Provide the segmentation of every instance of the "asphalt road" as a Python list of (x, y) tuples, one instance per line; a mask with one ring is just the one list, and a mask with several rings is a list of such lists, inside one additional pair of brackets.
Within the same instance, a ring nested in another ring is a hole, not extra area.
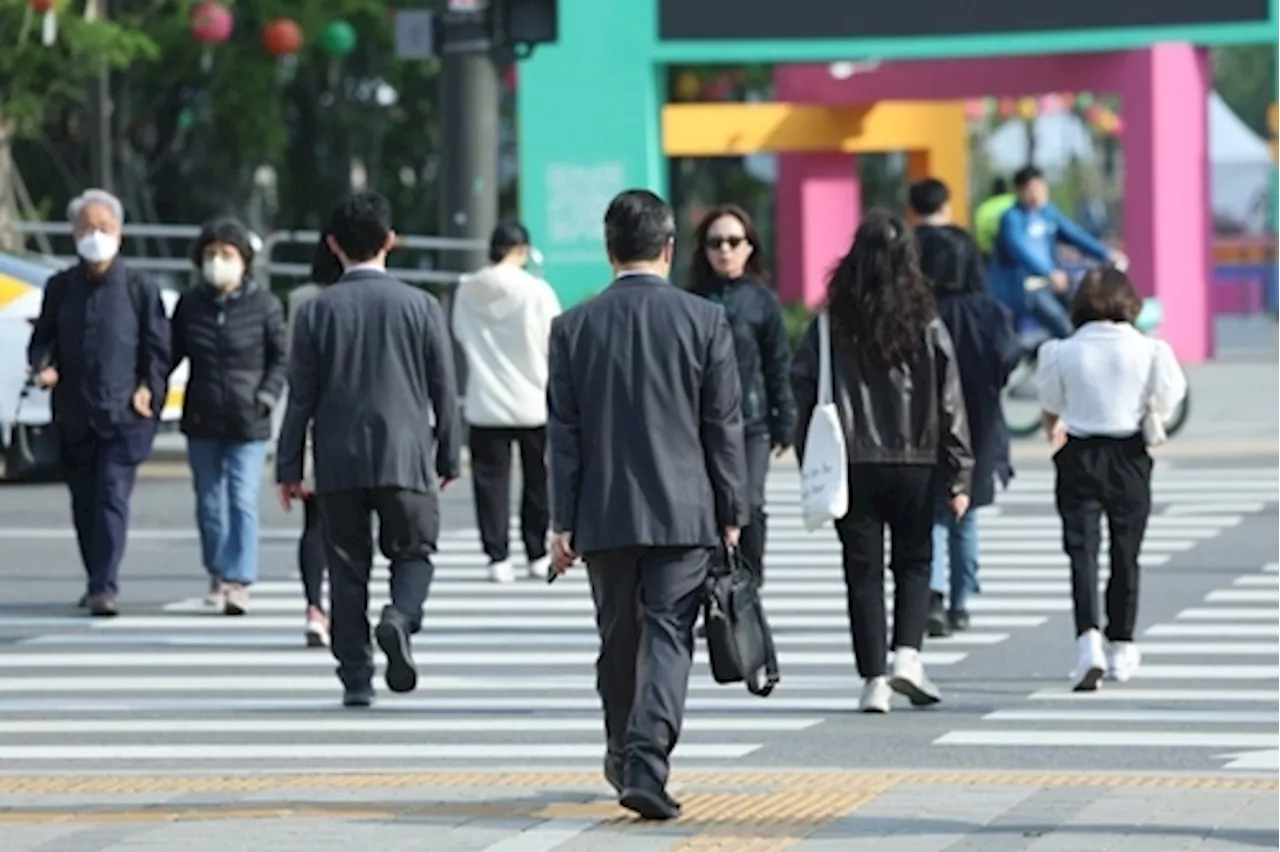
[[(593, 675), (595, 648), (589, 598), (581, 572), (550, 586), (529, 579), (504, 588), (487, 582), (473, 527), (467, 481), (445, 496), (442, 553), (424, 632), (416, 642), (424, 684), (409, 698), (383, 694), (372, 712), (343, 711), (328, 652), (301, 648), (303, 607), (293, 559), (299, 517), (283, 515), (263, 482), (263, 575), (249, 617), (231, 620), (205, 611), (189, 481), (159, 473), (139, 483), (123, 580), (122, 618), (91, 623), (72, 607), (82, 587), (63, 489), (57, 486), (0, 487), (0, 767), (12, 772), (63, 770), (450, 768), (528, 765), (597, 769), (602, 746)], [(779, 464), (770, 484), (771, 514), (766, 603), (778, 640), (784, 680), (766, 701), (712, 682), (701, 653), (693, 675), (690, 716), (676, 756), (677, 766), (1182, 771), (1277, 775), (1277, 704), (1277, 459), (1273, 456), (1227, 458), (1164, 460), (1156, 468), (1156, 511), (1146, 545), (1140, 635), (1146, 654), (1140, 677), (1083, 699), (1066, 690), (1073, 654), (1068, 579), (1051, 504), (1051, 471), (1045, 462), (1022, 462), (1016, 484), (982, 520), (984, 594), (974, 600), (972, 632), (926, 643), (926, 666), (945, 694), (941, 706), (923, 713), (898, 704), (886, 718), (854, 713), (859, 687), (849, 643), (836, 543), (830, 531), (806, 535), (798, 525), (793, 467)]]

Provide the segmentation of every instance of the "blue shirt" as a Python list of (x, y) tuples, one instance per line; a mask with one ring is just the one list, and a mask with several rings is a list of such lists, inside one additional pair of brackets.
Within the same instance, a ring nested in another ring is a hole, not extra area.
[(992, 294), (1021, 316), (1024, 312), (1026, 279), (1032, 277), (1046, 277), (1059, 268), (1056, 257), (1056, 248), (1059, 243), (1069, 244), (1088, 256), (1103, 260), (1109, 256), (1109, 248), (1070, 220), (1052, 202), (1033, 211), (1018, 203), (1001, 216), (996, 249), (990, 277)]

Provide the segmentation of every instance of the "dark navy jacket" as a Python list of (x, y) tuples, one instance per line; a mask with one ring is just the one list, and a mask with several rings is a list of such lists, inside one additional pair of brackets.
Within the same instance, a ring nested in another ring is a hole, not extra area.
[(84, 263), (53, 275), (46, 284), (41, 313), (34, 328), (28, 350), (29, 363), (36, 371), (54, 365), (60, 377), (52, 393), (53, 420), (71, 434), (91, 430), (104, 437), (118, 434), (121, 428), (143, 421), (132, 408), (132, 395), (143, 383), (151, 390), (153, 415), (158, 419), (165, 400), (170, 362), (170, 327), (157, 286), (147, 277), (116, 260), (102, 278), (93, 278)]

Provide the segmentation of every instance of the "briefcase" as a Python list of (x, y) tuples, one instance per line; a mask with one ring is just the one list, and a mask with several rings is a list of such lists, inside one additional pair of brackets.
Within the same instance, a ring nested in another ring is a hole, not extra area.
[(5, 478), (12, 481), (39, 479), (55, 479), (61, 476), (60, 438), (56, 424), (32, 425), (18, 422), (23, 402), (28, 398), (32, 387), (29, 382), (21, 392), (8, 445), (5, 454)]
[(715, 681), (722, 684), (745, 681), (748, 691), (757, 696), (766, 697), (772, 693), (780, 679), (775, 647), (753, 575), (743, 563), (736, 548), (722, 550), (719, 558), (715, 560), (706, 582), (704, 602), (704, 622), (712, 675)]

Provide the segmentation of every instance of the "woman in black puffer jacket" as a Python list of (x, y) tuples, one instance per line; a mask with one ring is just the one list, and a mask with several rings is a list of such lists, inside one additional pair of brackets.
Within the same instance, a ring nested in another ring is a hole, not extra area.
[(764, 283), (767, 279), (759, 238), (748, 213), (734, 205), (721, 205), (707, 212), (695, 231), (697, 250), (692, 262), (689, 291), (723, 305), (733, 334), (741, 382), (752, 522), (741, 531), (741, 551), (745, 564), (752, 570), (759, 584), (763, 584), (763, 559), (766, 535), (765, 486), (771, 448), (781, 454), (789, 448), (797, 414), (789, 380), (791, 352), (780, 304), (775, 292)]
[(173, 363), (175, 367), (185, 358), (191, 362), (180, 429), (188, 436), (188, 452), (196, 498), (196, 512), (204, 565), (209, 577), (208, 602), (230, 615), (243, 615), (248, 607), (248, 589), (258, 574), (259, 491), (272, 430), (271, 415), (284, 387), (286, 372), (285, 325), (280, 301), (248, 275), (254, 253), (248, 229), (235, 219), (220, 219), (207, 224), (193, 247), (192, 260), (203, 276), (201, 283), (181, 297), (172, 321)]

